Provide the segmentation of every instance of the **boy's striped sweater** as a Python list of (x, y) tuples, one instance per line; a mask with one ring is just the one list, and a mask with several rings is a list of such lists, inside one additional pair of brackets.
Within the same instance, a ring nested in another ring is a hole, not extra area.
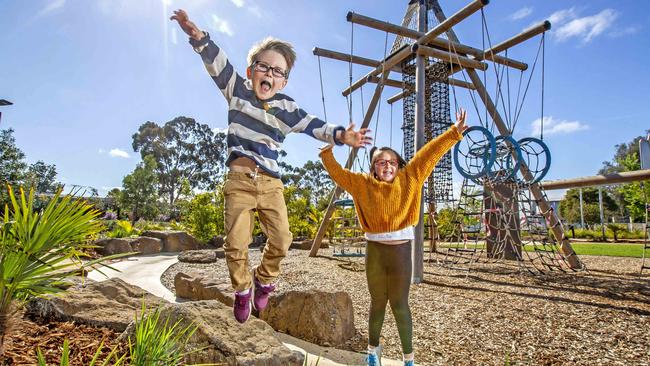
[(237, 157), (248, 157), (254, 161), (264, 170), (273, 176), (280, 178), (278, 162), (279, 151), (286, 135), (292, 132), (301, 132), (325, 142), (340, 144), (333, 138), (338, 130), (345, 131), (344, 127), (327, 123), (307, 113), (296, 104), (293, 99), (283, 94), (278, 93), (268, 100), (262, 101), (255, 96), (250, 80), (245, 79), (236, 72), (223, 51), (212, 41), (206, 32), (206, 36), (199, 40), (190, 39), (190, 43), (200, 55), (208, 72), (226, 99), (229, 105), (227, 138), (228, 154), (227, 165)]

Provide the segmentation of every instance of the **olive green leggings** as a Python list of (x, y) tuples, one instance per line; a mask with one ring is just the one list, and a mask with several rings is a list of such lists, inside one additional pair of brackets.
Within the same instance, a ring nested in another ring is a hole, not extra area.
[(411, 241), (403, 244), (391, 245), (368, 241), (366, 253), (366, 274), (371, 300), (369, 319), (369, 346), (378, 346), (387, 303), (389, 303), (395, 319), (401, 342), (403, 354), (409, 354), (413, 352), (412, 343), (412, 319), (408, 301), (411, 278), (412, 265), (411, 260)]

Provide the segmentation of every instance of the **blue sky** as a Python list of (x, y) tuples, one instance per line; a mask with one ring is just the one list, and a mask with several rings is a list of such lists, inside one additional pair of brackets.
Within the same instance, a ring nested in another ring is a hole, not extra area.
[[(199, 27), (208, 30), (243, 74), (248, 50), (253, 43), (269, 35), (292, 41), (299, 56), (285, 92), (311, 113), (323, 117), (317, 59), (311, 52), (314, 46), (345, 52), (350, 50), (351, 27), (344, 17), (350, 11), (399, 24), (409, 1), (383, 0), (278, 1), (245, 0), (0, 0), (0, 98), (12, 101), (15, 105), (2, 108), (1, 129), (14, 128), (18, 146), (26, 153), (29, 163), (41, 160), (56, 165), (62, 183), (97, 187), (102, 194), (112, 187), (120, 187), (122, 179), (141, 159), (131, 148), (131, 137), (146, 120), (162, 124), (182, 114), (219, 129), (227, 127), (225, 102), (177, 25), (167, 20), (174, 9), (184, 8)], [(546, 35), (545, 58), (544, 140), (553, 153), (553, 164), (546, 179), (555, 179), (594, 175), (605, 160), (612, 159), (615, 144), (628, 141), (649, 129), (650, 71), (646, 64), (650, 51), (650, 1), (564, 0), (530, 1), (494, 0), (484, 9), (491, 43), (499, 43), (540, 20), (551, 19), (554, 28)], [(348, 82), (348, 64), (322, 58), (328, 121), (347, 125), (348, 113), (345, 99), (340, 94)], [(541, 116), (540, 69), (538, 64), (514, 135), (539, 137), (535, 127)], [(379, 60), (384, 54), (385, 32), (354, 26), (354, 54)], [(284, 140), (289, 163), (297, 165), (316, 158), (320, 142), (296, 133)], [(454, 29), (463, 43), (482, 49), (481, 15), (477, 13)], [(386, 86), (380, 108), (378, 144), (387, 145), (390, 137), (390, 107), (384, 100), (400, 91)], [(508, 56), (532, 64), (539, 45), (539, 37), (511, 49)], [(393, 147), (401, 149), (401, 102), (393, 105)], [(458, 102), (469, 110), (469, 124), (478, 124), (476, 112), (466, 90), (457, 88)], [(448, 17), (469, 1), (440, 0)], [(361, 97), (357, 91), (353, 100), (355, 122), (362, 120)], [(493, 64), (486, 75), (494, 100), (495, 96)], [(364, 66), (353, 66), (354, 81), (370, 70)], [(365, 106), (373, 90), (369, 86), (364, 88)], [(343, 162), (347, 150), (339, 147), (337, 157)], [(520, 72), (510, 71), (510, 80), (518, 80)], [(395, 37), (388, 35), (389, 47)]]

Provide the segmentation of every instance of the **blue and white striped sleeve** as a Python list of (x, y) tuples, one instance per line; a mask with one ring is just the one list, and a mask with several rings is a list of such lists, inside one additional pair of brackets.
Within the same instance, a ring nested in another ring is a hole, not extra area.
[(232, 65), (229, 61), (225, 52), (218, 47), (210, 38), (209, 34), (206, 32), (204, 37), (200, 40), (195, 40), (190, 37), (190, 43), (196, 52), (200, 54), (207, 71), (226, 99), (229, 103), (233, 96), (234, 88), (238, 79), (242, 79), (237, 73)]
[(327, 123), (313, 115), (309, 114), (298, 106), (292, 99), (285, 99), (283, 108), (276, 115), (282, 122), (291, 128), (291, 132), (299, 132), (304, 133), (317, 139), (331, 144), (342, 145), (342, 143), (335, 138), (337, 131), (345, 131), (345, 127)]

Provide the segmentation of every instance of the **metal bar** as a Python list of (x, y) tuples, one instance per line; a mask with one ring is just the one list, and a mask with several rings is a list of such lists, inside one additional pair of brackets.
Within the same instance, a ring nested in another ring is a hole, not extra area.
[[(316, 256), (330, 221), (333, 212), (335, 208), (334, 203), (343, 191), (338, 185), (334, 190), (324, 216), (312, 245), (309, 256), (312, 257)], [(379, 83), (376, 87), (373, 95), (360, 128), (366, 128), (369, 126), (375, 110), (379, 102), (383, 88), (383, 84)], [(345, 165), (345, 169), (350, 169), (356, 157), (359, 148), (353, 148), (349, 155)], [(389, 72), (383, 74), (384, 79), (387, 77)]]
[(487, 69), (488, 65), (486, 63), (474, 60), (466, 57), (435, 49), (430, 47), (424, 46), (420, 46), (414, 45), (415, 51), (418, 55), (422, 55), (436, 58), (442, 61), (462, 66), (466, 68), (471, 68), (478, 69), (483, 71)]
[[(376, 29), (399, 35), (405, 37), (417, 40), (424, 36), (424, 33), (404, 27), (355, 13), (349, 12), (347, 16), (347, 20), (353, 23), (367, 26)], [(431, 40), (428, 45), (444, 50), (465, 53), (473, 56), (477, 59), (483, 59), (484, 51), (461, 43), (451, 42), (444, 38), (438, 37)], [(527, 69), (528, 65), (524, 62), (493, 54), (487, 60), (508, 66), (523, 71)]]

